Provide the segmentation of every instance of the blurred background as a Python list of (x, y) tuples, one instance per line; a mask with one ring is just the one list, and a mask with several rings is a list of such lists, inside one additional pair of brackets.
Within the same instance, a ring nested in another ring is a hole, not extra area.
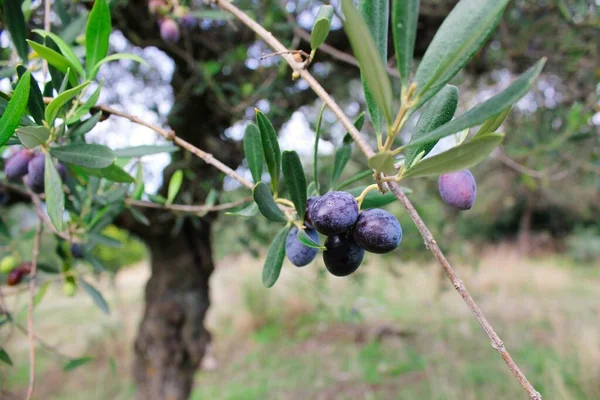
[[(399, 218), (405, 234), (400, 249), (387, 256), (368, 255), (359, 271), (345, 280), (329, 276), (320, 260), (301, 270), (286, 262), (279, 282), (272, 290), (262, 287), (260, 273), (267, 246), (278, 229), (260, 217), (246, 219), (214, 214), (191, 218), (153, 210), (144, 214), (153, 225), (149, 229), (125, 214), (103, 232), (123, 245), (100, 244), (94, 252), (101, 265), (82, 265), (81, 273), (102, 290), (111, 312), (104, 315), (80, 287), (73, 298), (63, 294), (61, 281), (49, 280), (43, 302), (35, 310), (38, 350), (36, 399), (133, 399), (157, 383), (183, 387), (174, 398), (211, 399), (524, 399), (524, 394), (426, 248), (416, 228), (398, 203), (385, 207)], [(498, 92), (542, 56), (549, 60), (534, 89), (515, 106), (501, 130), (507, 133), (504, 144), (473, 171), (479, 186), (474, 209), (460, 213), (447, 208), (438, 197), (436, 179), (406, 180), (414, 204), (520, 367), (546, 399), (600, 399), (600, 123), (600, 3), (596, 0), (524, 0), (511, 2), (495, 34), (453, 82), (460, 88), (459, 114)], [(123, 60), (101, 69), (104, 86), (99, 102), (139, 116), (151, 123), (172, 127), (181, 136), (249, 177), (240, 145), (244, 130), (256, 107), (269, 115), (279, 133), (281, 148), (299, 151), (307, 171), (311, 170), (315, 123), (321, 103), (303, 81), (291, 81), (290, 71), (278, 57), (260, 58), (271, 50), (240, 24), (200, 2), (187, 3), (197, 19), (176, 42), (162, 40), (157, 19), (144, 0), (113, 1), (111, 51), (136, 53), (149, 61), (147, 66)], [(142, 164), (147, 194), (165, 193), (172, 172), (184, 168), (186, 176), (179, 203), (200, 204), (214, 187), (221, 203), (248, 195), (241, 187), (183, 151), (138, 158), (127, 167), (132, 174)], [(335, 16), (332, 31), (310, 69), (351, 118), (366, 110), (358, 71), (339, 19)], [(321, 1), (243, 1), (235, 2), (291, 48), (309, 49), (309, 32)], [(27, 339), (16, 329), (0, 331), (0, 344), (10, 352), (14, 366), (0, 365), (0, 399), (22, 398), (28, 382)], [(160, 142), (152, 131), (111, 116), (86, 137), (115, 148)], [(418, 60), (455, 1), (422, 0), (415, 55)], [(14, 233), (24, 235), (17, 250), (25, 260), (30, 253), (35, 213), (28, 204), (10, 202), (1, 211)], [(77, 42), (89, 3), (61, 2), (63, 11), (55, 14), (53, 29)], [(321, 167), (329, 164), (345, 132), (330, 112), (326, 110), (320, 147)], [(27, 291), (18, 289), (4, 294), (12, 310), (26, 310)], [(356, 149), (343, 179), (367, 168), (366, 162)], [(42, 259), (51, 264), (55, 241), (44, 236)], [(0, 38), (4, 59), (10, 58), (10, 36), (3, 29)], [(31, 27), (41, 24), (41, 6), (34, 0)], [(331, 170), (323, 167), (320, 172), (323, 182), (329, 182)], [(416, 121), (410, 120), (402, 136), (407, 140)], [(161, 367), (156, 372), (146, 369), (148, 359)], [(11, 82), (0, 79), (4, 91)], [(24, 322), (24, 311), (14, 314)]]

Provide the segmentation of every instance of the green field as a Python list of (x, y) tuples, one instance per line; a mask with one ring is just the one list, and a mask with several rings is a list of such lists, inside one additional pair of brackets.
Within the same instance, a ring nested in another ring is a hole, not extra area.
[[(259, 260), (244, 257), (222, 259), (214, 276), (212, 292), (213, 306), (207, 319), (215, 340), (198, 376), (192, 399), (520, 399), (524, 394), (460, 298), (434, 265), (400, 264), (397, 258), (372, 257), (355, 279), (337, 279), (323, 274), (319, 263), (301, 271), (286, 264), (280, 283), (271, 291), (261, 287)], [(516, 360), (546, 399), (600, 399), (600, 306), (600, 272), (589, 265), (575, 265), (556, 257), (524, 260), (509, 246), (488, 250), (477, 267), (462, 263), (455, 267)], [(113, 312), (105, 317), (82, 292), (73, 299), (63, 297), (59, 285), (50, 287), (47, 298), (35, 312), (36, 335), (70, 357), (92, 356), (95, 360), (67, 373), (62, 370), (62, 359), (38, 347), (36, 399), (131, 399), (135, 397), (130, 372), (132, 343), (141, 310), (141, 294), (148, 272), (145, 263), (119, 272), (114, 288), (106, 282), (97, 283), (105, 288)], [(11, 350), (15, 367), (0, 367), (0, 384), (20, 398), (28, 379), (27, 340), (15, 330), (4, 347)], [(10, 296), (9, 301), (25, 305), (26, 295)]]

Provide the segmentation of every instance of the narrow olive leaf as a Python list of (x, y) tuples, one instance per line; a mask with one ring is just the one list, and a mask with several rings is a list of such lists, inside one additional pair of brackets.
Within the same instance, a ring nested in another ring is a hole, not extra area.
[(98, 85), (98, 86), (91, 96), (86, 100), (84, 104), (79, 107), (74, 114), (67, 119), (67, 124), (72, 124), (80, 120), (84, 115), (88, 113), (91, 108), (95, 106), (98, 100), (103, 86), (103, 82)]
[(311, 182), (310, 182), (307, 187), (307, 195), (308, 197), (319, 196), (319, 193), (316, 186), (315, 181)]
[(57, 231), (62, 231), (63, 227), (63, 216), (65, 209), (65, 200), (61, 178), (53, 161), (51, 156), (46, 155), (45, 159), (44, 182), (44, 187), (47, 212), (50, 219)]
[(263, 154), (271, 179), (271, 185), (274, 193), (277, 193), (277, 191), (281, 166), (281, 154), (277, 138), (277, 134), (273, 126), (267, 117), (259, 110), (255, 108), (256, 114), (256, 119), (260, 134), (260, 137), (263, 150)]
[(104, 168), (90, 168), (79, 166), (74, 168), (80, 171), (87, 173), (89, 175), (101, 177), (109, 180), (114, 182), (123, 183), (134, 183), (135, 179), (128, 173), (120, 167), (114, 163)]
[[(380, 43), (376, 44), (368, 26), (355, 8), (352, 0), (342, 0), (342, 9), (346, 18), (344, 22), (344, 28), (348, 37), (355, 56), (360, 66), (361, 72), (361, 76), (368, 88), (370, 94), (378, 107), (377, 109), (382, 113), (388, 124), (392, 124), (392, 98), (393, 98), (391, 85), (383, 59), (384, 55), (379, 51)], [(375, 123), (376, 119), (371, 113), (371, 119)], [(378, 23), (383, 24), (380, 20)]]
[(108, 305), (106, 301), (100, 292), (94, 287), (83, 279), (78, 277), (78, 280), (86, 292), (92, 299), (93, 301), (104, 313), (109, 314), (110, 310)]
[(488, 133), (492, 133), (496, 131), (502, 124), (510, 112), (512, 107), (510, 106), (498, 114), (492, 117), (485, 121), (479, 129), (474, 137)]
[(99, 71), (100, 67), (104, 64), (109, 62), (121, 60), (131, 60), (144, 65), (149, 65), (146, 61), (140, 57), (134, 54), (126, 53), (117, 53), (106, 57), (98, 62), (94, 68), (91, 75), (93, 77), (95, 77)]
[(307, 197), (307, 186), (304, 171), (299, 157), (296, 151), (284, 151), (282, 157), (282, 167), (284, 179), (291, 199), (296, 209), (299, 219), (303, 220), (306, 209)]
[(461, 0), (444, 20), (426, 51), (417, 69), (415, 76), (415, 81), (417, 88), (415, 96), (419, 101), (416, 108), (423, 104), (443, 87), (472, 57), (483, 45), (496, 27), (509, 0)]
[(345, 188), (356, 182), (368, 177), (372, 177), (373, 175), (373, 170), (369, 169), (365, 171), (363, 171), (347, 179), (336, 186), (336, 190), (340, 190)]
[[(319, 192), (319, 183), (318, 156), (319, 144), (321, 133), (322, 118), (326, 107), (326, 103), (323, 103), (318, 116), (316, 128), (315, 133), (315, 137), (313, 159), (313, 182), (310, 183), (314, 185), (314, 191), (318, 196)], [(309, 189), (309, 196), (312, 193)]]
[(393, 154), (389, 151), (384, 151), (386, 152), (381, 152), (372, 157), (368, 160), (368, 164), (369, 168), (374, 169), (387, 175), (395, 174), (396, 170), (394, 166), (394, 158)]
[[(27, 108), (28, 108), (29, 112), (37, 124), (41, 125), (43, 123), (45, 106), (44, 104), (43, 97), (38, 84), (34, 77), (30, 75), (30, 90)], [(23, 76), (27, 71), (27, 70), (24, 66), (20, 65), (16, 69), (19, 78)]]
[(329, 33), (331, 25), (332, 18), (334, 13), (333, 7), (329, 5), (324, 5), (320, 7), (320, 8), (316, 16), (313, 26), (310, 39), (311, 50), (317, 50), (325, 41)]
[(168, 191), (166, 205), (172, 204), (175, 199), (181, 187), (183, 180), (184, 175), (182, 170), (179, 169), (173, 173), (168, 186)]
[(0, 348), (0, 361), (4, 362), (4, 363), (12, 366), (13, 364), (13, 363), (10, 357), (6, 351), (2, 348)]
[(313, 248), (324, 250), (326, 246), (320, 245), (321, 244), (315, 242), (304, 230), (299, 229), (297, 235), (298, 240), (303, 244), (308, 247)]
[(440, 154), (423, 160), (405, 172), (404, 177), (413, 177), (436, 176), (445, 173), (472, 167), (485, 159), (503, 140), (505, 134), (485, 134)]
[(392, 28), (398, 68), (403, 86), (407, 86), (410, 75), (414, 52), (414, 48), (416, 36), (420, 0), (392, 0)]
[[(68, 136), (73, 138), (84, 135), (93, 129), (100, 119), (102, 115), (101, 111), (96, 113), (89, 118), (84, 121), (82, 121), (71, 127), (68, 132)], [(120, 150), (116, 150), (115, 153), (116, 153)], [(173, 146), (169, 147), (177, 148)]]
[(509, 107), (527, 93), (544, 66), (546, 59), (542, 58), (533, 66), (520, 76), (505, 90), (473, 108), (462, 115), (451, 121), (407, 144), (405, 147), (411, 147), (434, 141), (467, 128), (483, 123), (489, 118), (494, 116)]
[(59, 36), (53, 33), (49, 32), (39, 29), (32, 30), (44, 38), (50, 37), (58, 47), (60, 51), (65, 58), (68, 62), (71, 69), (77, 73), (79, 77), (85, 77), (85, 72), (81, 63), (79, 59), (74, 52), (70, 46)]
[[(342, 173), (351, 157), (353, 140), (350, 134), (347, 132), (343, 139), (342, 145), (337, 149), (334, 158), (334, 163), (332, 175), (332, 181), (331, 186), (335, 187)], [(363, 112), (354, 120), (354, 126), (360, 131), (363, 126), (365, 117), (365, 113)]]
[(258, 127), (254, 124), (249, 124), (246, 128), (243, 143), (244, 153), (252, 176), (255, 183), (261, 181), (264, 161), (263, 156), (263, 151), (261, 143), (260, 133)]
[(138, 222), (145, 226), (151, 226), (151, 223), (149, 219), (141, 212), (133, 207), (130, 207), (129, 210), (131, 214), (137, 222)]
[[(420, 116), (410, 141), (415, 140), (421, 137), (427, 133), (452, 120), (458, 104), (458, 89), (454, 86), (450, 85), (446, 85), (443, 89), (432, 98), (425, 106)], [(414, 161), (416, 156), (422, 152), (424, 156), (430, 152), (439, 140), (435, 140), (423, 144), (419, 146), (412, 147), (406, 151), (405, 165), (410, 166)]]
[(14, 133), (26, 109), (30, 90), (30, 71), (27, 71), (20, 79), (5, 110), (0, 119), (0, 146), (3, 146)]
[(4, 16), (3, 20), (6, 24), (12, 40), (12, 42), (19, 56), (26, 64), (28, 60), (28, 48), (26, 40), (27, 36), (27, 31), (25, 17), (21, 8), (22, 0), (4, 0), (3, 12)]
[(261, 214), (271, 221), (280, 222), (288, 222), (285, 216), (273, 199), (271, 192), (268, 187), (265, 183), (261, 181), (256, 184), (253, 190), (253, 198), (257, 205)]
[(281, 270), (285, 254), (285, 249), (286, 237), (291, 227), (288, 225), (281, 229), (272, 242), (270, 246), (263, 266), (262, 277), (263, 285), (268, 288), (272, 287), (279, 277)]
[(70, 360), (63, 365), (63, 371), (65, 372), (69, 372), (94, 360), (94, 358), (93, 357), (85, 356), (87, 357), (83, 357)]
[(52, 49), (31, 40), (27, 40), (28, 43), (37, 54), (42, 58), (46, 60), (49, 64), (53, 66), (61, 72), (65, 73), (70, 67), (70, 63), (68, 61), (63, 55)]
[(26, 147), (31, 149), (42, 144), (46, 143), (46, 142), (50, 136), (50, 133), (49, 129), (43, 126), (30, 126), (26, 127), (21, 127), (16, 130), (16, 133), (21, 143)]
[(105, 168), (111, 165), (116, 158), (114, 152), (106, 146), (98, 144), (76, 143), (58, 147), (52, 147), (50, 150), (51, 154), (61, 161), (67, 163), (89, 168)]
[(64, 91), (53, 99), (48, 105), (45, 111), (45, 119), (48, 124), (52, 125), (53, 121), (58, 115), (60, 109), (77, 95), (86, 87), (91, 83), (89, 81), (80, 85), (68, 90)]
[(255, 216), (258, 212), (258, 208), (257, 203), (253, 202), (248, 205), (244, 207), (239, 210), (226, 212), (225, 215), (238, 216), (247, 217), (251, 217)]
[(179, 148), (170, 144), (166, 145), (144, 145), (132, 147), (118, 149), (114, 150), (115, 155), (120, 158), (126, 158), (139, 157), (167, 152), (170, 153), (179, 151)]
[(111, 31), (111, 20), (110, 11), (106, 0), (96, 0), (89, 16), (86, 28), (86, 64), (88, 75), (88, 79), (94, 79), (93, 73), (97, 64), (106, 57), (108, 50), (109, 42), (109, 38)]

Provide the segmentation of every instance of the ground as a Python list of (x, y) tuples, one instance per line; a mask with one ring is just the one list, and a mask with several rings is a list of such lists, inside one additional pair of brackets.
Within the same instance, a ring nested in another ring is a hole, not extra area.
[[(517, 399), (526, 397), (454, 289), (448, 285), (435, 264), (404, 263), (399, 259), (371, 255), (357, 276), (350, 280), (327, 276), (321, 263), (300, 269), (285, 263), (282, 277), (273, 289), (264, 289), (260, 282), (260, 260), (247, 257), (230, 257), (220, 261), (212, 283), (213, 306), (208, 319), (215, 341), (198, 377), (192, 399), (204, 399)], [(600, 270), (590, 265), (575, 265), (558, 256), (524, 260), (510, 245), (490, 248), (476, 265), (460, 262), (455, 267), (516, 360), (536, 387), (549, 399), (600, 399)], [(36, 399), (134, 399), (134, 388), (130, 376), (132, 342), (140, 315), (142, 292), (149, 271), (145, 263), (119, 272), (114, 286), (105, 281), (96, 283), (104, 289), (112, 311), (107, 317), (81, 292), (73, 299), (63, 296), (60, 285), (52, 286), (35, 314), (37, 334), (69, 357), (92, 356), (95, 360), (66, 373), (62, 368), (62, 360), (38, 347)], [(15, 367), (0, 366), (0, 384), (20, 397), (28, 380), (27, 340), (16, 331), (3, 346), (11, 352)], [(26, 295), (10, 296), (10, 303), (25, 306)]]

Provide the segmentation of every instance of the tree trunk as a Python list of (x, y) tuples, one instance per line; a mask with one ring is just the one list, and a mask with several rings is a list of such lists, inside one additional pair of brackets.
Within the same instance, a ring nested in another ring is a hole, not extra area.
[(190, 221), (186, 220), (179, 236), (175, 239), (168, 234), (151, 238), (148, 242), (151, 253), (151, 261), (152, 275), (147, 284), (145, 294), (146, 309), (140, 325), (135, 347), (134, 374), (138, 390), (137, 398), (141, 400), (183, 400), (188, 398), (193, 387), (194, 375), (200, 364), (210, 341), (210, 334), (204, 326), (204, 319), (210, 303), (209, 294), (209, 279), (214, 268), (211, 254), (210, 231), (210, 223), (202, 222), (198, 230)]

